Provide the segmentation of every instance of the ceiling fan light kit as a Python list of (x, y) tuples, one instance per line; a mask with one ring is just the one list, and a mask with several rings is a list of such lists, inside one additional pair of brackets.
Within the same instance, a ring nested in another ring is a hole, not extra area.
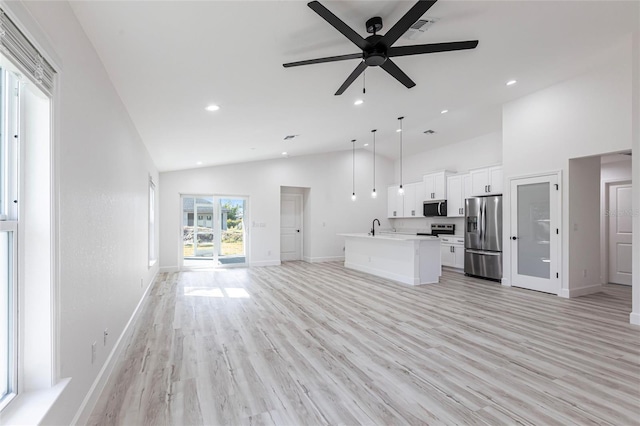
[(308, 6), (360, 49), (361, 53), (341, 55), (287, 63), (282, 65), (286, 68), (314, 64), (354, 59), (361, 59), (361, 61), (336, 92), (335, 95), (340, 95), (364, 72), (366, 68), (379, 66), (406, 87), (410, 88), (416, 85), (390, 58), (394, 57), (469, 49), (474, 49), (478, 44), (478, 40), (393, 47), (393, 44), (415, 24), (429, 8), (435, 4), (436, 0), (420, 0), (384, 35), (377, 34), (383, 27), (382, 17), (372, 17), (366, 21), (366, 29), (371, 35), (365, 38), (361, 36), (325, 7), (317, 1), (311, 1)]

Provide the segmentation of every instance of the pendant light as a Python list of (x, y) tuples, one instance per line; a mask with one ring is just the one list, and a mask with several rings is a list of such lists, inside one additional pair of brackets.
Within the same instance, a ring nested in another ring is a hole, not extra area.
[(355, 144), (356, 140), (355, 139), (351, 141), (352, 143), (352, 151), (353, 169), (352, 190), (352, 194), (351, 199), (352, 201), (356, 201), (355, 187)]
[(370, 130), (373, 134), (373, 187), (371, 195), (372, 198), (377, 198), (376, 188), (375, 181), (375, 169), (376, 149), (376, 140), (375, 136), (377, 129)]
[(405, 117), (399, 117), (398, 119), (400, 122), (400, 126), (399, 130), (400, 136), (400, 183), (398, 192), (400, 195), (404, 195), (404, 190), (402, 180), (402, 168), (403, 146), (403, 136), (402, 121)]

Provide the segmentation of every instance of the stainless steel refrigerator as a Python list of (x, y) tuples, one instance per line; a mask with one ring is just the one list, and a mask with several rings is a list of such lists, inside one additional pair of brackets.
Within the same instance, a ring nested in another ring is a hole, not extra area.
[(502, 196), (474, 197), (465, 200), (465, 251), (464, 268), (465, 274), (496, 280), (502, 280)]

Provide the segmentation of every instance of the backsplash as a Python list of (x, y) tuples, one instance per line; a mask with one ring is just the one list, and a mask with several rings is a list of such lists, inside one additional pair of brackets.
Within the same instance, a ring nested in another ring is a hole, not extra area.
[(418, 218), (397, 218), (399, 219), (389, 218), (389, 222), (392, 228), (393, 229), (386, 229), (383, 231), (393, 231), (395, 228), (395, 232), (406, 234), (427, 233), (431, 232), (431, 224), (436, 223), (455, 224), (455, 235), (460, 235), (461, 237), (464, 233), (464, 218), (460, 217), (449, 218), (445, 217), (420, 217)]

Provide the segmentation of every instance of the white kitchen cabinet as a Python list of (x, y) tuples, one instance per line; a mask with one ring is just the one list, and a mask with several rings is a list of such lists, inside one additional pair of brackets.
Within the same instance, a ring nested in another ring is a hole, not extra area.
[(441, 260), (442, 266), (446, 266), (460, 269), (464, 269), (464, 237), (449, 237), (440, 236), (441, 244)]
[(404, 195), (402, 196), (403, 206), (403, 217), (416, 217), (415, 210), (415, 193), (416, 185), (412, 183), (403, 185), (404, 191)]
[(490, 167), (472, 170), (469, 172), (471, 181), (471, 196), (493, 195), (502, 194), (503, 190), (503, 177), (502, 166), (493, 166), (495, 167)]
[(469, 174), (463, 175), (455, 175), (447, 177), (447, 217), (464, 217), (465, 213), (464, 209), (465, 207), (465, 200), (470, 192), (469, 184), (470, 180)]
[(403, 197), (404, 217), (407, 218), (423, 217), (424, 186), (423, 182), (404, 184), (405, 193)]
[(449, 171), (440, 171), (442, 172), (437, 172), (426, 175), (423, 176), (425, 195), (426, 196), (425, 200), (446, 200), (446, 178), (453, 173)]
[(387, 198), (388, 206), (388, 218), (402, 218), (404, 211), (404, 197), (398, 194), (399, 188), (400, 186), (397, 185), (388, 187), (388, 194)]

